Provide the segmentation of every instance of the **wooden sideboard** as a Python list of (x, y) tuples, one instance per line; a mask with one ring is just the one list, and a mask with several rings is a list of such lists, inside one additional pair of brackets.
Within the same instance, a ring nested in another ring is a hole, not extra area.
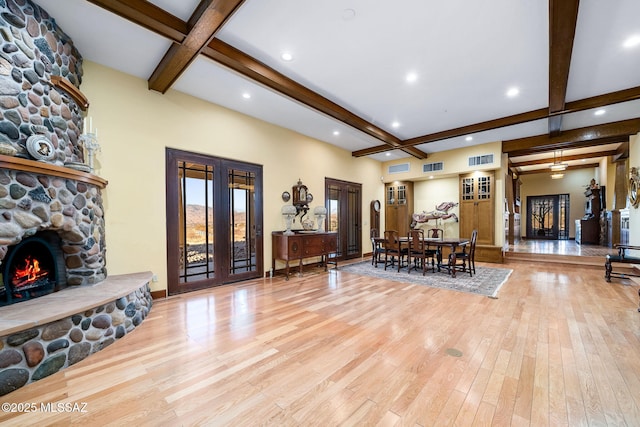
[(321, 257), (321, 261), (324, 265), (326, 271), (328, 263), (333, 263), (337, 268), (337, 261), (333, 260), (329, 262), (329, 255), (337, 252), (337, 232), (311, 232), (297, 231), (292, 234), (288, 235), (281, 231), (272, 232), (272, 270), (275, 271), (275, 266), (276, 260), (281, 260), (286, 262), (286, 280), (289, 279), (290, 260), (299, 260), (299, 269), (300, 275), (302, 275), (303, 263), (303, 258), (317, 257)]

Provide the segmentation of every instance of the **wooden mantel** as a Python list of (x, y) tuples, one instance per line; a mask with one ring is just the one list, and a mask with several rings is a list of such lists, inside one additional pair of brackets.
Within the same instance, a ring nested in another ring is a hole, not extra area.
[(102, 189), (107, 186), (108, 181), (96, 175), (65, 167), (39, 161), (3, 155), (0, 155), (0, 169), (8, 169), (34, 173), (65, 178), (83, 182), (94, 185)]
[(81, 92), (68, 80), (63, 77), (55, 75), (51, 75), (51, 81), (52, 85), (66, 92), (78, 105), (83, 111), (87, 110), (89, 106), (89, 102), (85, 95)]

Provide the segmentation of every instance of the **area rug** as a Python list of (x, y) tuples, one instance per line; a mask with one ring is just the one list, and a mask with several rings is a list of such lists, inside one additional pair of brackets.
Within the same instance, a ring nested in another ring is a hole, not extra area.
[(429, 271), (423, 276), (421, 271), (412, 270), (410, 275), (405, 267), (399, 271), (390, 267), (385, 271), (383, 265), (379, 265), (376, 269), (369, 260), (358, 263), (340, 266), (340, 271), (384, 279), (392, 281), (422, 285), (438, 288), (483, 295), (490, 297), (496, 297), (501, 286), (506, 282), (513, 270), (504, 268), (482, 267), (476, 266), (476, 274), (472, 277), (466, 272), (457, 272), (455, 279), (445, 272), (434, 272)]

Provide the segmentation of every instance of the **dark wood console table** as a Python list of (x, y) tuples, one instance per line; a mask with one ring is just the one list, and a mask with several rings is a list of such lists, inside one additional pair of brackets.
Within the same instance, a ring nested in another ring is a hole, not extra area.
[(303, 258), (318, 257), (322, 257), (326, 272), (328, 263), (334, 263), (337, 269), (337, 261), (333, 260), (329, 262), (329, 255), (337, 252), (337, 232), (314, 232), (296, 231), (292, 234), (288, 235), (281, 231), (272, 232), (272, 268), (275, 272), (275, 266), (276, 260), (281, 260), (286, 262), (286, 280), (289, 279), (290, 260), (299, 260), (299, 274), (302, 275), (303, 263)]

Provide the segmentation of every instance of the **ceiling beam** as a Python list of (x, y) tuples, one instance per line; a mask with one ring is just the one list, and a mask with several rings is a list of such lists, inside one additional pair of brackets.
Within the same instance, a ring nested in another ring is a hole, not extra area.
[(571, 58), (575, 34), (578, 12), (579, 0), (549, 0), (549, 7), (549, 116), (548, 123), (550, 136), (558, 135), (561, 131), (562, 115), (554, 115), (554, 113), (564, 110)]
[(618, 103), (627, 102), (640, 99), (640, 86), (617, 91), (596, 96), (566, 103), (564, 110), (554, 113), (556, 114), (568, 114), (609, 105), (613, 105)]
[[(236, 62), (238, 66), (236, 71), (243, 74), (242, 70), (251, 70), (246, 76), (263, 75), (258, 81), (264, 85), (361, 131), (381, 141), (382, 145), (352, 152), (352, 156), (359, 157), (398, 149), (420, 159), (426, 158), (428, 154), (416, 148), (417, 145), (513, 125), (622, 102), (640, 99), (640, 86), (567, 103), (562, 110), (551, 113), (549, 108), (541, 109), (417, 137), (403, 141), (303, 86), (280, 74), (260, 62), (214, 38), (201, 52), (206, 56), (226, 65)], [(176, 43), (182, 43), (189, 33), (189, 24), (145, 0), (88, 0), (88, 1), (138, 25), (142, 26)], [(232, 57), (226, 57), (227, 47), (240, 53)], [(579, 0), (569, 0), (571, 4)]]
[[(213, 38), (198, 52), (255, 81), (292, 99), (329, 116), (377, 139), (384, 143), (385, 151), (396, 149), (400, 150), (419, 159), (427, 159), (427, 154), (413, 146), (403, 146), (400, 139), (307, 88), (251, 57), (218, 39)], [(132, 0), (125, 2), (121, 0), (88, 0), (93, 3), (116, 14), (121, 17), (146, 28), (178, 44), (182, 44), (189, 35), (189, 25), (165, 11), (143, 0)], [(167, 54), (176, 48), (172, 46)]]
[(603, 145), (623, 143), (629, 140), (628, 135), (622, 135), (620, 136), (616, 136), (594, 139), (593, 140), (568, 142), (555, 146), (542, 146), (519, 150), (513, 150), (508, 153), (509, 158), (515, 157), (519, 157), (528, 155), (548, 153), (550, 151), (560, 150), (579, 149), (602, 146)]
[(629, 136), (640, 132), (640, 118), (635, 118), (601, 125), (570, 130), (563, 132), (557, 136), (541, 135), (504, 141), (502, 150), (510, 156), (531, 154), (540, 152), (590, 146), (591, 143), (598, 142), (597, 146), (606, 143), (621, 142), (628, 138)]
[[(591, 163), (589, 164), (584, 164), (572, 166), (569, 166), (563, 171), (561, 173), (571, 170), (575, 170), (600, 167), (600, 163)], [(514, 171), (518, 176), (545, 173), (551, 173), (551, 170), (539, 169), (534, 170), (526, 171)]]
[(230, 17), (241, 5), (245, 0), (202, 0), (192, 15), (187, 25), (189, 29), (188, 34), (181, 43), (174, 42), (159, 63), (149, 79), (149, 89), (164, 93), (166, 92), (213, 38), (215, 34)]
[(615, 155), (613, 157), (612, 162), (616, 162), (627, 159), (629, 156), (629, 141), (627, 141), (623, 143), (617, 148)]
[(233, 47), (218, 39), (213, 39), (202, 53), (211, 59), (271, 89), (357, 129), (385, 143), (386, 151), (393, 149), (399, 149), (422, 160), (427, 157), (426, 153), (414, 147), (402, 147), (400, 139), (356, 115), (348, 110), (322, 96)]
[[(547, 118), (549, 113), (545, 108), (492, 120), (434, 133), (406, 140), (401, 144), (404, 146), (413, 146), (438, 141), (444, 139), (462, 136), (503, 127)], [(378, 146), (355, 151), (351, 155), (358, 157), (389, 151), (387, 146)]]
[[(547, 109), (541, 109), (493, 120), (465, 126), (422, 136), (406, 140), (401, 144), (406, 145), (419, 145), (437, 141), (495, 129), (507, 126), (514, 125), (550, 117)], [(566, 103), (564, 111), (555, 112), (555, 115), (567, 114), (624, 102), (627, 102), (640, 99), (640, 86), (636, 87), (609, 93)], [(366, 149), (355, 151), (351, 154), (357, 157), (380, 153), (389, 150), (387, 146), (377, 146)]]
[(549, 152), (547, 157), (540, 159), (515, 162), (510, 159), (510, 166), (515, 167), (531, 166), (552, 163), (555, 161), (561, 162), (578, 160), (591, 159), (595, 158), (613, 156), (617, 154), (618, 150), (608, 150), (604, 151), (595, 151), (587, 153), (571, 155), (562, 155), (554, 158), (554, 152)]
[(188, 32), (188, 27), (187, 23), (172, 15), (147, 0), (87, 0), (91, 3), (106, 10), (164, 37), (176, 43), (182, 43)]

